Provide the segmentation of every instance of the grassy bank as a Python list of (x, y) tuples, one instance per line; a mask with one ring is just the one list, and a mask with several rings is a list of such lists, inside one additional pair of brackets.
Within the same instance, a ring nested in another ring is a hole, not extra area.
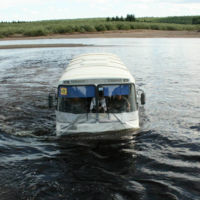
[(193, 23), (193, 19), (195, 18), (199, 19), (200, 17), (200, 16), (173, 16), (169, 17), (147, 17), (137, 18), (137, 21), (144, 22), (161, 23), (166, 23), (181, 24), (185, 24), (192, 25)]
[(78, 32), (84, 33), (87, 32), (95, 32), (100, 31), (102, 32), (108, 30), (121, 30), (140, 29), (163, 30), (168, 30), (193, 31), (200, 30), (200, 25), (182, 24), (165, 23), (147, 22), (142, 21), (134, 22), (128, 22), (126, 21), (122, 22), (116, 21), (106, 22), (106, 18), (91, 18), (89, 19), (84, 19), (62, 20), (36, 21), (37, 22), (22, 22), (4, 23), (0, 23), (0, 37), (7, 37), (16, 34), (21, 34), (25, 36), (39, 36), (53, 34), (58, 34)]

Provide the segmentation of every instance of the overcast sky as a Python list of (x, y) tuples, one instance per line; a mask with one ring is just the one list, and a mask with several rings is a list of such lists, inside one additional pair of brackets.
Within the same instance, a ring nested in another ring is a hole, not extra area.
[(0, 21), (35, 21), (40, 20), (63, 19), (85, 18), (104, 17), (122, 16), (124, 17), (128, 14), (135, 14), (136, 17), (140, 17), (151, 16), (156, 17), (177, 16), (200, 15), (200, 0), (135, 0), (2, 0), (0, 7)]

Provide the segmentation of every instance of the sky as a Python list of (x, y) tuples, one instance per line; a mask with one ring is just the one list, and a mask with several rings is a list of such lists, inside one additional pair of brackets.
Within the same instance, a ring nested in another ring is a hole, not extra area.
[(134, 14), (136, 18), (139, 17), (156, 17), (179, 16), (200, 15), (200, 0), (135, 0), (1, 0), (0, 9), (0, 22), (3, 21), (36, 21), (41, 20), (64, 19), (91, 18), (120, 16), (126, 17), (127, 14)]

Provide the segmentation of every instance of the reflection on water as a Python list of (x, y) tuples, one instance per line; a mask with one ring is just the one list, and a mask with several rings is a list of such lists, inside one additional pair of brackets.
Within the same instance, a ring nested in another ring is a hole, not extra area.
[[(4, 41), (0, 41), (0, 46), (7, 45), (16, 45), (35, 44), (74, 44), (93, 45), (106, 45), (104, 46), (117, 45), (139, 45), (137, 44), (143, 45), (142, 42), (145, 39), (134, 39), (126, 38), (122, 39), (114, 38), (105, 39), (101, 38), (102, 39), (43, 39), (25, 40), (18, 40)], [(145, 40), (149, 43), (151, 43), (151, 40), (147, 39)]]
[[(200, 155), (199, 131), (200, 127), (200, 89), (199, 85), (200, 61), (199, 53), (200, 45), (200, 39), (96, 39), (90, 40), (86, 42), (94, 44), (112, 45), (116, 44), (122, 46), (93, 47), (26, 49), (0, 50), (0, 156), (0, 199), (144, 199), (199, 199), (200, 193), (199, 161)], [(140, 122), (141, 130), (137, 132), (118, 133), (101, 135), (71, 136), (60, 138), (55, 137), (55, 111), (47, 108), (47, 97), (49, 92), (55, 92), (58, 80), (72, 58), (77, 55), (90, 52), (106, 52), (118, 55), (130, 70), (136, 80), (136, 87), (143, 89), (147, 95), (147, 105), (140, 108)]]
[[(156, 48), (168, 48), (170, 42), (170, 48), (176, 47), (181, 48), (179, 47), (192, 48), (192, 47), (196, 48), (196, 43), (199, 44), (199, 39), (193, 39), (173, 38), (169, 39), (159, 38), (151, 38), (153, 39), (145, 38), (147, 39), (141, 38), (122, 38), (124, 39), (116, 38), (107, 38), (95, 39), (82, 38), (78, 39), (44, 39), (24, 40), (16, 40), (0, 41), (0, 46), (7, 45), (14, 45), (43, 44), (78, 44), (87, 45), (108, 46), (113, 46), (111, 45), (118, 46), (136, 46), (140, 48), (149, 47), (150, 45), (153, 49), (155, 54), (155, 52), (159, 49)], [(92, 52), (94, 51), (90, 51), (88, 52)]]

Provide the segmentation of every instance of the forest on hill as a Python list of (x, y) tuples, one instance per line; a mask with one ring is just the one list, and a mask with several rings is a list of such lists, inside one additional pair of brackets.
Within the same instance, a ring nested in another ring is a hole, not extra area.
[(28, 22), (24, 21), (2, 22), (0, 24), (0, 37), (2, 38), (12, 36), (10, 35), (20, 34), (24, 36), (40, 36), (54, 34), (61, 34), (78, 32), (82, 33), (91, 32), (102, 32), (112, 30), (121, 30), (142, 29), (159, 30), (163, 30), (196, 31), (200, 31), (200, 16), (196, 16), (164, 17), (160, 18), (148, 17), (136, 18), (134, 14), (127, 14), (126, 18), (115, 16), (117, 17), (97, 18), (71, 19), (51, 20)]

